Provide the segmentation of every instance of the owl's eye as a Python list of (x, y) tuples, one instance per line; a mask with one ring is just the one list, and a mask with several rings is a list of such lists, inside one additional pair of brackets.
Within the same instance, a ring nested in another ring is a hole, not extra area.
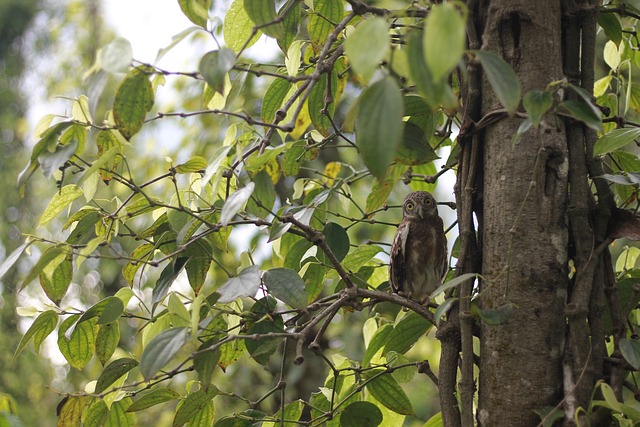
[(432, 199), (426, 199), (425, 202), (426, 205), (428, 206), (432, 205), (433, 202)]
[(415, 206), (413, 202), (407, 202), (405, 206), (408, 211), (413, 210)]

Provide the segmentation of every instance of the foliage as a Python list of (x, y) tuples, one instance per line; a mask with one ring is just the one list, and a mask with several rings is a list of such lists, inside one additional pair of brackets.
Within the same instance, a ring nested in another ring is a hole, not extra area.
[[(639, 110), (631, 81), (636, 64), (637, 39), (621, 27), (636, 21), (608, 9), (600, 23), (608, 40), (603, 53), (610, 72), (596, 84), (596, 104), (584, 89), (564, 80), (524, 93), (513, 69), (495, 52), (467, 50), (465, 43), (466, 8), (462, 3), (429, 4), (415, 1), (404, 9), (391, 11), (353, 0), (271, 1), (234, 0), (223, 21), (224, 46), (198, 57), (198, 72), (169, 71), (133, 60), (128, 42), (118, 39), (101, 50), (93, 73), (111, 73), (121, 81), (114, 94), (106, 90), (99, 96), (112, 107), (101, 117), (84, 94), (69, 101), (68, 116), (55, 120), (49, 115), (35, 130), (39, 138), (18, 184), (29, 195), (28, 179), (39, 169), (56, 180), (58, 188), (41, 216), (39, 228), (0, 269), (3, 273), (28, 249), (40, 255), (23, 281), (23, 287), (38, 283), (50, 301), (38, 314), (16, 349), (19, 354), (32, 342), (36, 353), (48, 335), (57, 330), (57, 347), (71, 366), (93, 380), (65, 396), (59, 406), (59, 425), (133, 424), (162, 407), (173, 409), (171, 425), (284, 425), (400, 425), (405, 419), (438, 422), (440, 415), (408, 390), (425, 381), (414, 373), (423, 373), (438, 384), (422, 349), (437, 342), (424, 334), (451, 321), (445, 312), (456, 305), (459, 285), (481, 277), (453, 269), (450, 281), (434, 294), (431, 308), (388, 292), (386, 244), (398, 219), (396, 185), (407, 184), (413, 189), (432, 189), (436, 179), (457, 166), (458, 132), (463, 125), (459, 99), (465, 76), (463, 65), (480, 66), (503, 107), (463, 131), (476, 132), (496, 121), (515, 116), (522, 121), (512, 144), (526, 132), (544, 132), (560, 119), (601, 132), (594, 154), (604, 156), (619, 207), (635, 206), (640, 165), (630, 145), (638, 136), (630, 122)], [(609, 351), (635, 368), (638, 364), (636, 292), (638, 249), (629, 246), (615, 260), (618, 292), (629, 296), (618, 314), (629, 320), (628, 335), (611, 343)], [(188, 121), (184, 143), (164, 162), (141, 148), (162, 123)], [(106, 295), (84, 295), (81, 301), (69, 291), (91, 268), (107, 271), (117, 265), (116, 286), (105, 286)], [(199, 28), (183, 32), (219, 39), (208, 16), (209, 1), (180, 1), (181, 10)], [(601, 406), (635, 421), (634, 397), (609, 392), (606, 384), (598, 387), (603, 396), (584, 412)], [(281, 51), (279, 59), (269, 64), (254, 63), (245, 52), (261, 36), (275, 39)], [(509, 305), (487, 310), (472, 303), (467, 315), (487, 324), (507, 323), (515, 307)], [(181, 92), (182, 103), (174, 112), (158, 101), (169, 78)], [(619, 235), (630, 235), (637, 222), (631, 218)], [(448, 156), (439, 172), (432, 163), (437, 155)], [(296, 373), (304, 378), (314, 384), (295, 384)], [(313, 378), (312, 370), (321, 370), (322, 378)], [(124, 76), (116, 73), (129, 63)], [(235, 388), (244, 380), (252, 386)]]

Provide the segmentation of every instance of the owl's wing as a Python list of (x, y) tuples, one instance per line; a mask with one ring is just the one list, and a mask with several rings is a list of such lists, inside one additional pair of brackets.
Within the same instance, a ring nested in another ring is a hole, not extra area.
[(394, 292), (398, 292), (404, 290), (402, 289), (405, 279), (405, 257), (407, 240), (409, 233), (410, 223), (403, 221), (398, 228), (396, 235), (392, 244), (390, 255), (390, 283)]

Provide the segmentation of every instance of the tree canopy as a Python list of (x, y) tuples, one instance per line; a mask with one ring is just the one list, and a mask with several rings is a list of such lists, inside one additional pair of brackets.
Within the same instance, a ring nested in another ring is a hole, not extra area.
[[(365, 2), (357, 0), (232, 0), (222, 16), (212, 16), (212, 0), (178, 0), (181, 10), (194, 26), (176, 35), (151, 64), (135, 60), (129, 41), (118, 37), (101, 47), (85, 77), (84, 94), (69, 99), (67, 108), (44, 117), (33, 133), (38, 137), (18, 182), (20, 194), (30, 195), (33, 174), (43, 174), (51, 183), (50, 198), (36, 225), (0, 268), (2, 278), (20, 258), (32, 260), (16, 289), (42, 289), (40, 301), (20, 312), (34, 318), (14, 353), (40, 352), (46, 338), (57, 335), (57, 349), (75, 372), (60, 393), (57, 425), (140, 425), (159, 420), (175, 426), (329, 425), (334, 426), (466, 425), (474, 419), (475, 381), (491, 373), (475, 368), (477, 349), (492, 337), (486, 328), (517, 327), (519, 306), (502, 293), (502, 279), (514, 276), (515, 256), (527, 262), (526, 241), (504, 247), (499, 271), (482, 268), (482, 237), (488, 235), (479, 207), (482, 183), (473, 166), (479, 139), (497, 123), (509, 123), (514, 131), (499, 143), (518, 155), (534, 140), (534, 168), (502, 179), (523, 182), (530, 189), (518, 195), (516, 216), (506, 218), (516, 236), (520, 225), (535, 226), (523, 207), (537, 184), (551, 192), (536, 176), (548, 133), (580, 130), (580, 155), (545, 156), (544, 173), (569, 177), (561, 191), (570, 200), (553, 207), (568, 238), (553, 243), (565, 253), (559, 275), (565, 283), (563, 297), (559, 341), (564, 342), (565, 322), (570, 346), (557, 368), (565, 374), (563, 394), (549, 406), (528, 408), (543, 425), (605, 416), (627, 426), (640, 419), (636, 370), (640, 369), (637, 293), (639, 248), (629, 239), (638, 239), (637, 198), (640, 168), (635, 141), (640, 137), (636, 77), (640, 63), (636, 26), (640, 13), (631, 3), (592, 5), (579, 13), (565, 5), (562, 17), (581, 26), (579, 47), (592, 46), (598, 60), (590, 71), (598, 79), (572, 76), (568, 59), (558, 65), (567, 75), (533, 88), (519, 67), (518, 46), (503, 52), (480, 43), (478, 24), (498, 9), (479, 15), (477, 2)], [(402, 214), (398, 204), (410, 189), (435, 192), (451, 243), (450, 274), (426, 306), (389, 290), (388, 247)], [(213, 41), (218, 47), (193, 60), (193, 70), (166, 70), (161, 60), (169, 50)], [(604, 283), (599, 306), (587, 304), (588, 317), (574, 298), (584, 281)], [(266, 39), (276, 40), (279, 50), (274, 61), (259, 63), (246, 52)], [(599, 350), (601, 361), (585, 387), (581, 373)], [(496, 99), (490, 110), (476, 102), (489, 91)], [(575, 337), (576, 325), (589, 324), (585, 337)], [(20, 417), (9, 403), (0, 417)], [(582, 338), (596, 342), (595, 349), (579, 348)], [(590, 241), (579, 240), (577, 230), (588, 230)], [(590, 166), (581, 176), (574, 165)]]

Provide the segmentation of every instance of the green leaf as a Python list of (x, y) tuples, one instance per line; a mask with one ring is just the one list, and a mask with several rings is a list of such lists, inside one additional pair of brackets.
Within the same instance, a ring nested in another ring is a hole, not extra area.
[(242, 270), (238, 276), (229, 278), (216, 292), (220, 295), (218, 302), (225, 303), (231, 302), (240, 297), (254, 297), (261, 283), (259, 271), (259, 267), (255, 266), (250, 266), (243, 270)]
[(284, 37), (278, 40), (278, 44), (283, 52), (287, 52), (292, 43), (294, 42), (298, 32), (301, 16), (301, 3), (297, 0), (288, 0), (280, 9), (278, 13), (280, 16), (287, 11), (283, 21), (284, 33)]
[(263, 276), (263, 280), (266, 287), (271, 294), (288, 305), (293, 308), (302, 309), (307, 308), (307, 298), (303, 281), (296, 271), (284, 268), (275, 268), (265, 272)]
[(215, 340), (208, 340), (201, 345), (198, 350), (193, 359), (193, 364), (194, 368), (198, 374), (198, 377), (202, 386), (206, 389), (209, 387), (213, 373), (220, 357), (220, 350), (218, 346), (215, 350), (206, 350), (215, 344)]
[[(312, 123), (318, 132), (326, 137), (329, 136), (332, 130), (332, 120), (334, 115), (336, 103), (339, 101), (335, 99), (338, 89), (338, 77), (336, 72), (333, 70), (321, 78), (311, 90), (308, 100), (308, 108)], [(329, 92), (327, 94), (327, 80), (330, 80)]]
[(121, 299), (115, 296), (111, 296), (104, 299), (94, 305), (83, 314), (78, 321), (78, 323), (97, 317), (97, 324), (102, 325), (108, 324), (118, 320), (124, 311), (124, 305)]
[(620, 350), (625, 360), (632, 366), (634, 370), (640, 370), (640, 342), (636, 340), (632, 339), (622, 338), (619, 344)]
[(115, 360), (105, 367), (97, 380), (95, 388), (95, 393), (101, 393), (104, 391), (117, 380), (139, 364), (137, 360), (129, 358), (123, 358)]
[(458, 299), (459, 298), (447, 298), (443, 303), (438, 306), (434, 314), (434, 317), (436, 322), (436, 326), (439, 326), (441, 321), (443, 317)]
[(278, 17), (275, 10), (275, 0), (244, 0), (244, 8), (250, 18), (261, 31), (268, 36), (278, 39), (282, 39), (284, 36), (284, 27), (282, 22), (275, 22)]
[(264, 320), (255, 323), (246, 331), (249, 334), (264, 336), (264, 338), (245, 340), (245, 346), (251, 357), (258, 363), (265, 366), (269, 361), (270, 357), (277, 349), (282, 340), (278, 338), (270, 338), (267, 336), (271, 333), (279, 333), (283, 332), (282, 323), (282, 319), (278, 317), (273, 320), (269, 320), (268, 316), (264, 316)]
[(113, 114), (116, 126), (122, 135), (128, 140), (142, 128), (146, 115), (151, 109), (154, 103), (154, 94), (152, 86), (149, 80), (150, 69), (144, 65), (131, 70), (120, 85), (116, 93), (113, 106)]
[(61, 188), (54, 196), (45, 210), (40, 220), (38, 227), (44, 226), (64, 210), (76, 199), (84, 193), (82, 191), (77, 185), (71, 184)]
[(88, 427), (93, 426), (103, 426), (107, 420), (109, 416), (109, 408), (104, 400), (97, 400), (88, 408), (87, 408), (83, 415), (83, 421), (84, 425)]
[(388, 337), (384, 349), (384, 353), (388, 353), (394, 351), (400, 354), (406, 353), (417, 341), (421, 337), (431, 328), (432, 324), (426, 319), (414, 312), (410, 312), (397, 323)]
[(100, 177), (106, 184), (113, 178), (113, 173), (118, 167), (122, 157), (123, 147), (118, 137), (117, 131), (111, 130), (103, 130), (97, 133), (96, 142), (98, 150), (98, 157), (91, 167), (86, 170), (78, 182), (78, 186), (83, 183), (95, 173), (99, 171)]
[(598, 16), (598, 23), (600, 27), (602, 27), (608, 39), (612, 41), (615, 45), (619, 45), (622, 40), (622, 27), (620, 21), (616, 13), (599, 13)]
[(188, 258), (181, 257), (170, 263), (164, 268), (160, 276), (153, 289), (152, 296), (152, 303), (155, 308), (159, 302), (161, 302), (167, 294), (170, 287), (184, 268)]
[(424, 57), (427, 65), (431, 71), (434, 83), (440, 81), (448, 75), (455, 67), (461, 59), (465, 49), (466, 36), (465, 27), (465, 18), (461, 15), (456, 6), (452, 3), (447, 3), (443, 5), (434, 5), (425, 21), (424, 42), (423, 46)]
[(50, 276), (46, 272), (42, 272), (39, 276), (40, 284), (43, 290), (49, 299), (57, 305), (65, 295), (71, 282), (73, 274), (72, 260), (69, 256), (58, 264)]
[(509, 64), (496, 54), (489, 51), (476, 51), (475, 54), (482, 64), (484, 72), (499, 100), (510, 115), (513, 115), (517, 110), (520, 102), (521, 94), (521, 87), (517, 76)]
[(476, 278), (481, 278), (480, 274), (474, 273), (465, 273), (445, 283), (439, 287), (430, 295), (430, 299), (434, 299), (438, 295), (463, 283), (464, 281)]
[(95, 353), (102, 365), (104, 365), (111, 357), (114, 353), (120, 341), (120, 330), (118, 321), (108, 324), (100, 325), (96, 338), (95, 349)]
[(292, 247), (286, 252), (284, 263), (284, 267), (296, 271), (300, 270), (302, 260), (307, 251), (313, 246), (313, 243), (305, 239), (300, 239), (294, 243)]
[(512, 315), (514, 306), (512, 303), (507, 303), (495, 308), (481, 308), (476, 304), (472, 303), (470, 310), (471, 314), (480, 318), (486, 325), (501, 325), (506, 323)]
[(390, 41), (388, 24), (386, 20), (380, 17), (373, 17), (368, 19), (363, 20), (347, 38), (344, 44), (345, 52), (354, 70), (368, 80), (379, 66), (381, 61), (387, 56), (390, 50)]
[[(185, 267), (190, 285), (196, 294), (198, 294), (205, 282), (211, 263), (211, 259), (203, 256), (198, 256), (196, 257), (190, 257), (185, 266)], [(206, 241), (197, 242), (199, 245), (208, 244)]]
[(403, 98), (399, 87), (391, 77), (386, 77), (368, 88), (360, 95), (358, 114), (356, 125), (356, 133), (357, 145), (364, 163), (375, 177), (382, 180), (401, 140), (403, 127), (402, 119), (404, 115), (403, 111), (404, 105)]
[(51, 246), (46, 249), (42, 254), (23, 282), (20, 288), (21, 290), (23, 288), (40, 275), (41, 272), (53, 261), (57, 258), (65, 253), (61, 246)]
[(224, 39), (227, 44), (234, 52), (239, 53), (243, 48), (247, 48), (253, 45), (258, 40), (262, 33), (259, 29), (252, 38), (254, 25), (244, 6), (244, 0), (234, 0), (226, 14), (224, 20), (223, 31)]
[(542, 117), (551, 107), (553, 103), (553, 99), (552, 94), (546, 91), (532, 90), (524, 94), (523, 105), (528, 114), (533, 126), (537, 128), (540, 122)]
[(340, 415), (340, 425), (343, 427), (374, 427), (380, 425), (383, 419), (383, 414), (377, 406), (370, 402), (362, 401), (356, 401), (348, 405)]
[(62, 400), (58, 406), (57, 411), (58, 415), (57, 426), (63, 427), (80, 426), (81, 424), (81, 418), (85, 409), (90, 403), (92, 398), (88, 396), (79, 396), (69, 395)]
[[(75, 324), (79, 316), (73, 315), (63, 321), (58, 330), (58, 346), (62, 354), (72, 367), (80, 370), (88, 363), (91, 358), (95, 348), (96, 330), (94, 322), (84, 322)], [(66, 332), (75, 325), (69, 337), (68, 338)]]
[(399, 163), (407, 165), (418, 165), (428, 163), (439, 158), (433, 149), (429, 144), (427, 136), (419, 126), (410, 122), (405, 122), (404, 126), (402, 139), (396, 154), (396, 159)]
[(269, 216), (275, 204), (277, 196), (276, 191), (271, 178), (266, 170), (262, 170), (254, 176), (253, 181), (255, 185), (254, 191), (246, 206), (246, 210), (257, 217), (264, 218)]
[(218, 393), (218, 389), (212, 388), (207, 391), (201, 389), (193, 393), (190, 393), (176, 412), (176, 414), (173, 420), (173, 426), (178, 427), (183, 425), (194, 418)]
[(282, 410), (278, 410), (273, 417), (276, 421), (273, 422), (263, 421), (261, 427), (277, 427), (283, 424), (278, 420), (284, 420), (285, 425), (290, 423), (293, 424), (301, 418), (303, 409), (305, 405), (304, 401), (300, 400), (296, 400), (287, 404), (284, 409), (284, 414)]
[(291, 88), (292, 83), (287, 80), (280, 78), (275, 78), (266, 90), (263, 100), (261, 110), (261, 120), (266, 123), (273, 123), (277, 112), (283, 104), (288, 93)]
[(222, 48), (222, 49), (206, 53), (201, 59), (199, 65), (199, 71), (202, 75), (209, 86), (214, 90), (222, 94), (224, 90), (225, 77), (228, 72), (232, 69), (236, 62), (236, 56), (233, 50), (228, 48)]
[(640, 128), (621, 128), (612, 130), (597, 140), (594, 147), (594, 156), (603, 155), (615, 151), (640, 138)]
[[(135, 276), (139, 268), (145, 264), (142, 261), (146, 261), (153, 256), (155, 249), (154, 245), (149, 243), (144, 243), (138, 247), (131, 253), (130, 257), (132, 260), (127, 263), (122, 269), (122, 274), (123, 276), (131, 286), (133, 285)], [(141, 261), (132, 261), (134, 260), (141, 260)]]
[(146, 409), (159, 404), (173, 400), (178, 399), (181, 395), (170, 388), (158, 388), (141, 396), (127, 408), (127, 412), (134, 412)]
[(585, 124), (589, 127), (600, 132), (603, 130), (602, 119), (601, 113), (597, 112), (589, 105), (583, 101), (575, 100), (567, 100), (562, 102), (558, 106), (558, 110), (565, 113), (569, 116)]
[(378, 351), (384, 347), (387, 341), (389, 336), (392, 332), (394, 328), (391, 324), (384, 324), (377, 330), (371, 339), (363, 357), (362, 364), (364, 367), (368, 366), (373, 357)]
[(114, 402), (109, 413), (108, 419), (105, 424), (105, 427), (135, 427), (135, 414), (126, 412), (127, 407), (131, 406), (131, 398), (125, 397), (124, 399)]
[[(326, 242), (338, 261), (342, 261), (348, 253), (350, 248), (350, 242), (349, 237), (345, 229), (341, 226), (332, 222), (328, 222), (323, 229), (322, 233), (325, 237)], [(325, 263), (329, 263), (328, 257), (318, 248), (318, 258)]]
[(14, 358), (18, 356), (33, 338), (34, 342), (34, 350), (38, 354), (40, 346), (46, 337), (54, 330), (58, 320), (58, 316), (56, 312), (52, 310), (48, 310), (41, 313), (34, 321), (21, 339), (14, 353)]
[(155, 336), (147, 345), (143, 351), (140, 360), (140, 371), (146, 381), (148, 381), (174, 357), (187, 341), (187, 327), (181, 327), (179, 328), (172, 328), (164, 331)]
[(208, 162), (202, 157), (198, 156), (194, 156), (184, 163), (175, 166), (176, 173), (180, 174), (184, 174), (189, 173), (198, 172), (206, 169)]
[(308, 31), (312, 46), (315, 52), (319, 52), (337, 23), (342, 20), (344, 12), (344, 5), (342, 0), (315, 0), (313, 4), (313, 10), (309, 11), (308, 26)]
[(380, 369), (375, 369), (367, 373), (366, 378), (376, 378), (367, 383), (366, 388), (376, 400), (389, 409), (397, 413), (404, 415), (415, 415), (411, 403), (408, 397), (394, 378), (389, 374)]
[(234, 193), (228, 197), (222, 209), (220, 220), (220, 223), (226, 227), (236, 214), (243, 208), (255, 189), (255, 183), (251, 182), (246, 185), (246, 186), (239, 189)]
[(185, 16), (193, 23), (206, 29), (206, 27), (208, 16), (208, 11), (211, 5), (211, 0), (178, 0), (181, 9)]

